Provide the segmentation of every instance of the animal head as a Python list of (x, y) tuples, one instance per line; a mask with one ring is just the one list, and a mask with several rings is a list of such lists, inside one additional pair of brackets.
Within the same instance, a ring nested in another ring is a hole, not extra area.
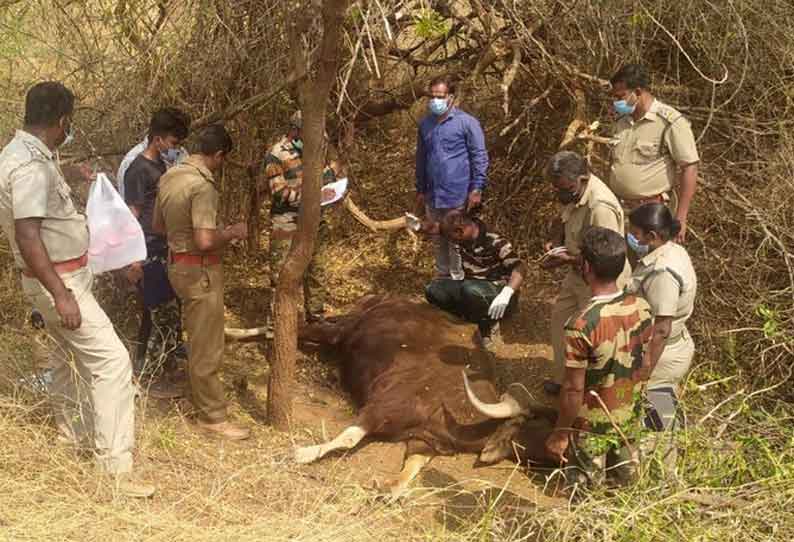
[(547, 436), (551, 433), (556, 416), (556, 410), (538, 405), (523, 405), (510, 393), (503, 394), (499, 403), (485, 403), (475, 396), (465, 372), (463, 372), (464, 384), (468, 400), (477, 411), (491, 419), (505, 419), (504, 423), (499, 426), (488, 439), (478, 457), (478, 463), (490, 464), (507, 459), (523, 462), (547, 463), (550, 459), (545, 455), (544, 444)]

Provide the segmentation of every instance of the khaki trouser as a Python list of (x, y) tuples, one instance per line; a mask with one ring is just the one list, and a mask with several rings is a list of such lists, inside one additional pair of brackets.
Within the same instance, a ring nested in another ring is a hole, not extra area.
[[(589, 303), (592, 296), (590, 289), (576, 270), (570, 269), (566, 275), (561, 285), (560, 291), (551, 312), (551, 340), (554, 356), (554, 373), (553, 380), (561, 385), (564, 372), (565, 360), (565, 325), (571, 317), (585, 309)], [(617, 285), (620, 290), (624, 288), (631, 276), (631, 269), (627, 260), (623, 271), (617, 281)]]
[(203, 420), (212, 423), (224, 421), (226, 417), (226, 401), (223, 385), (219, 377), (219, 373), (223, 360), (225, 341), (224, 331), (223, 272), (223, 265), (189, 265), (177, 263), (169, 265), (168, 274), (172, 287), (182, 302), (184, 327), (187, 334), (188, 356), (188, 373), (191, 399)]
[(132, 383), (132, 368), (128, 352), (116, 333), (111, 322), (92, 294), (93, 275), (87, 266), (76, 271), (61, 276), (65, 286), (73, 291), (81, 313), (82, 323), (77, 330), (68, 330), (62, 326), (51, 296), (38, 280), (22, 277), (23, 291), (32, 304), (43, 316), (47, 329), (56, 344), (50, 355), (54, 370), (52, 383), (49, 389), (55, 411), (56, 424), (60, 432), (76, 444), (82, 444), (93, 439), (95, 458), (100, 469), (109, 473), (130, 472), (133, 464), (134, 432), (134, 389)]
[(571, 316), (583, 310), (588, 304), (592, 296), (590, 288), (576, 271), (569, 270), (562, 282), (560, 291), (551, 312), (551, 340), (554, 353), (554, 381), (561, 384), (564, 372), (565, 352), (565, 339), (564, 326)]
[(680, 338), (674, 338), (665, 347), (647, 383), (648, 389), (670, 387), (678, 393), (680, 384), (690, 368), (694, 355), (694, 343), (688, 331), (684, 329)]

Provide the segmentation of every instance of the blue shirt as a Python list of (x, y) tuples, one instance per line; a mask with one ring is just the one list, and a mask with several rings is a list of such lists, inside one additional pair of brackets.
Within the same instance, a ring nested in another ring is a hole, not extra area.
[(442, 122), (437, 121), (438, 117), (431, 115), (426, 116), (419, 124), (416, 155), (416, 189), (418, 193), (424, 194), (426, 203), (437, 209), (450, 209), (463, 206), (467, 200), (468, 194), (474, 190), (483, 190), (487, 183), (488, 156), (486, 151), (484, 134), (479, 122), (473, 116), (453, 107)]

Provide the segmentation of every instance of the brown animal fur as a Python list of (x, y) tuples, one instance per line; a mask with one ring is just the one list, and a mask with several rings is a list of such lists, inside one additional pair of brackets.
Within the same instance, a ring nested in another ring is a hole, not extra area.
[(499, 401), (493, 381), (493, 372), (490, 358), (475, 342), (475, 326), (463, 323), (430, 305), (398, 297), (368, 296), (359, 301), (351, 311), (330, 321), (310, 325), (301, 330), (300, 340), (334, 347), (341, 359), (341, 383), (359, 409), (356, 425), (364, 430), (369, 437), (381, 440), (407, 442), (406, 455), (450, 455), (457, 452), (478, 453), (482, 461), (491, 462), (514, 456), (514, 450), (527, 459), (543, 458), (542, 444), (551, 427), (547, 420), (534, 420), (528, 424), (525, 415), (509, 420), (489, 419), (474, 409), (466, 397), (461, 371), (466, 370), (475, 394), (486, 403)]

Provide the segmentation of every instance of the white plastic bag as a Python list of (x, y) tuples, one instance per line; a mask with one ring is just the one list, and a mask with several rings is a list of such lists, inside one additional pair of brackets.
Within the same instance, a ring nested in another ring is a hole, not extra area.
[(122, 268), (134, 262), (146, 260), (147, 255), (144, 234), (138, 221), (104, 173), (100, 173), (90, 188), (86, 209), (87, 220), (90, 237), (88, 256), (89, 265), (95, 274)]

